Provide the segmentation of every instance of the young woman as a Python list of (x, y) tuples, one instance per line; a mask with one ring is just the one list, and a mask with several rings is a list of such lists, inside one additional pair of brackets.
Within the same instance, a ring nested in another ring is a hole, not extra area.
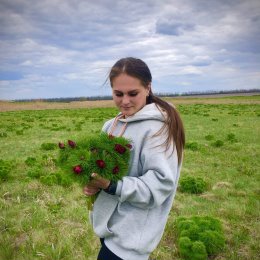
[(117, 136), (123, 136), (132, 140), (132, 146), (130, 164), (127, 176), (116, 183), (111, 182), (93, 173), (93, 179), (84, 189), (84, 193), (89, 196), (95, 194), (101, 190), (94, 204), (93, 211), (90, 216), (95, 233), (100, 237), (101, 247), (97, 260), (147, 260), (150, 254), (157, 246), (162, 236), (175, 195), (181, 168), (185, 138), (183, 125), (180, 116), (174, 107), (161, 99), (153, 95), (151, 87), (152, 77), (148, 66), (140, 59), (130, 57), (121, 59), (115, 63), (110, 72), (109, 77), (113, 95), (113, 99), (120, 112), (117, 117), (105, 123), (102, 130), (109, 134)]

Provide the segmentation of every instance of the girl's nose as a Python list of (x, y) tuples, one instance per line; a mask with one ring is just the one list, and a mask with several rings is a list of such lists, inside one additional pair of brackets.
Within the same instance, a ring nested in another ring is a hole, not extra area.
[(122, 101), (123, 104), (128, 104), (129, 102), (129, 97), (126, 95), (124, 95)]

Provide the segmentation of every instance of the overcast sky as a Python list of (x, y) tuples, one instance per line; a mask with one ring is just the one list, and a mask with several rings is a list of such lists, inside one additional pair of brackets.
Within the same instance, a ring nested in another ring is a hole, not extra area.
[(143, 59), (150, 68), (153, 76), (153, 91), (163, 93), (179, 93), (191, 91), (224, 90), (260, 88), (260, 0), (142, 0), (138, 1), (132, 0), (21, 0), (0, 0), (0, 99), (45, 98), (109, 95), (111, 91), (109, 84), (104, 84), (110, 68), (119, 58), (131, 56)]

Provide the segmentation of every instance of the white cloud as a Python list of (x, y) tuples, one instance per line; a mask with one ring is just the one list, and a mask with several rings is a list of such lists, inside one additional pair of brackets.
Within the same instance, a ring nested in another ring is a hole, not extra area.
[[(106, 79), (109, 69), (117, 59), (127, 56), (139, 57), (146, 61), (152, 72), (156, 88), (161, 92), (172, 90), (173, 85), (176, 91), (192, 91), (201, 86), (201, 90), (214, 89), (221, 89), (254, 88), (259, 87), (260, 55), (260, 3), (256, 0), (243, 1), (239, 0), (211, 0), (183, 1), (179, 0), (151, 1), (145, 0), (133, 2), (129, 0), (121, 1), (113, 1), (113, 7), (110, 2), (103, 0), (90, 1), (76, 0), (46, 0), (42, 1), (22, 0), (2, 0), (0, 4), (0, 61), (0, 98), (21, 98), (40, 97), (78, 96), (99, 95), (100, 88)], [(23, 87), (28, 91), (22, 92)], [(108, 87), (104, 92), (109, 93)]]

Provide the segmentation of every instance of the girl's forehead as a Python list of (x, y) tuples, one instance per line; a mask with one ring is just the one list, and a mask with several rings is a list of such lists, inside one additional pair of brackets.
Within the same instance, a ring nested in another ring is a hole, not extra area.
[(116, 88), (139, 88), (143, 87), (140, 80), (137, 78), (126, 75), (127, 76), (123, 75), (115, 78), (112, 83), (113, 86), (111, 87)]

